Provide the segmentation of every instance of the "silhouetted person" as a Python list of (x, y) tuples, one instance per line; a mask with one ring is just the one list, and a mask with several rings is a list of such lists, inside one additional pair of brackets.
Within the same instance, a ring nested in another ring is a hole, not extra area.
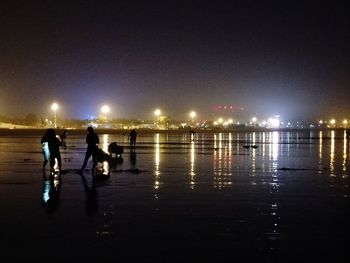
[(61, 146), (61, 142), (59, 138), (57, 138), (56, 133), (54, 129), (49, 129), (48, 136), (48, 145), (50, 153), (50, 161), (51, 175), (54, 171), (55, 161), (57, 159), (58, 166), (59, 170), (60, 173), (61, 171), (62, 164), (61, 160), (61, 156), (59, 147)]
[(55, 161), (57, 159), (59, 170), (61, 173), (61, 165), (62, 167), (60, 151), (59, 147), (61, 146), (61, 141), (56, 137), (56, 133), (54, 129), (47, 129), (47, 130), (44, 136), (42, 137), (41, 142), (43, 145), (43, 153), (44, 157), (43, 168), (43, 173), (45, 173), (45, 169), (48, 162), (49, 160), (50, 162), (51, 175), (54, 171)]
[(136, 140), (137, 134), (135, 129), (132, 129), (128, 137), (128, 138), (130, 142), (130, 149), (134, 149), (136, 146)]
[(46, 166), (48, 162), (50, 159), (50, 153), (48, 145), (48, 138), (49, 128), (42, 137), (41, 140), (43, 156), (44, 156), (43, 167), (43, 173), (45, 173)]
[(194, 130), (190, 130), (190, 140), (193, 141), (194, 139), (194, 134), (195, 134)]
[(97, 134), (94, 131), (93, 127), (88, 127), (87, 130), (86, 141), (87, 145), (87, 149), (82, 167), (80, 171), (82, 173), (84, 170), (90, 157), (92, 156), (93, 162), (93, 171), (97, 164), (97, 153), (98, 149), (97, 144), (99, 144), (99, 138)]

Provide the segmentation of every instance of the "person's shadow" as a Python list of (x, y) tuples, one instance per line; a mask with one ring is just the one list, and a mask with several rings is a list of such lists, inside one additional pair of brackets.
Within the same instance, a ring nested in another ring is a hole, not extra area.
[(132, 169), (135, 169), (137, 159), (136, 152), (135, 150), (131, 150), (130, 153), (130, 162)]
[(60, 198), (59, 197), (61, 189), (61, 185), (62, 181), (61, 177), (57, 177), (53, 176), (49, 178), (44, 178), (43, 182), (42, 197), (42, 202), (47, 213), (51, 214), (57, 210), (59, 206), (60, 202)]
[(89, 215), (91, 215), (98, 211), (98, 207), (97, 196), (96, 183), (93, 175), (92, 178), (91, 186), (89, 186), (87, 181), (84, 175), (82, 174), (80, 174), (82, 181), (83, 186), (85, 191), (86, 197), (86, 213)]

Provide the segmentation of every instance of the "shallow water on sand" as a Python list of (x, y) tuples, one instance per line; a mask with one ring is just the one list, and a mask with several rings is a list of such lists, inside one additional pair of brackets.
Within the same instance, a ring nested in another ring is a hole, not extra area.
[(114, 164), (109, 178), (92, 181), (91, 162), (82, 176), (77, 173), (82, 164), (86, 148), (84, 136), (67, 136), (67, 146), (61, 148), (63, 164), (62, 180), (43, 181), (41, 168), (43, 160), (39, 136), (0, 137), (0, 238), (4, 262), (62, 260), (97, 261), (111, 259), (115, 261), (151, 261), (172, 262), (204, 260), (247, 262), (253, 260), (261, 262), (330, 261), (337, 262), (342, 258), (348, 259), (347, 247), (349, 223), (348, 189), (349, 179), (349, 141), (344, 130), (330, 131), (207, 133), (196, 133), (193, 139), (186, 133), (139, 134), (135, 152), (129, 151), (126, 134), (100, 134), (100, 147), (106, 150), (109, 143), (114, 142), (124, 146), (123, 161)]

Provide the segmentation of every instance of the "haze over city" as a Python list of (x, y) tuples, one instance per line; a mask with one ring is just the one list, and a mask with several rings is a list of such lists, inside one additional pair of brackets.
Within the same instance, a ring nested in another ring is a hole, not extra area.
[[(163, 113), (176, 119), (184, 119), (191, 110), (196, 110), (199, 119), (215, 118), (223, 112), (232, 117), (249, 118), (254, 115), (260, 118), (277, 115), (284, 119), (314, 120), (320, 118), (349, 118), (350, 110), (350, 70), (349, 33), (350, 19), (349, 4), (336, 1), (326, 3), (298, 1), (280, 2), (268, 1), (139, 1), (11, 1), (0, 8), (0, 109), (1, 115), (22, 116), (31, 113), (46, 117), (51, 114), (50, 106), (55, 100), (60, 106), (59, 117), (83, 119), (98, 115), (103, 104), (111, 106), (110, 116), (116, 118), (152, 118), (155, 108), (161, 108)], [(223, 111), (218, 106), (232, 106), (231, 110)]]

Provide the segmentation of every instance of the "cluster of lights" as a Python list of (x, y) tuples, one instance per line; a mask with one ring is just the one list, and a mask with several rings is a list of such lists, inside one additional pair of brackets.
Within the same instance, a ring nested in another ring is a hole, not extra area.
[[(318, 123), (320, 124), (318, 125), (327, 125), (328, 127), (330, 126), (326, 124), (328, 123), (332, 126), (335, 126), (337, 122), (336, 119), (332, 118), (334, 119), (330, 119), (327, 123), (327, 121), (320, 120)], [(348, 121), (349, 120), (345, 119), (341, 122), (345, 128), (346, 127), (348, 126)]]
[[(224, 120), (223, 118), (220, 118), (216, 121), (213, 122), (214, 126), (221, 125), (225, 126), (232, 125), (233, 123), (233, 119), (229, 118), (231, 119)], [(240, 122), (236, 123), (239, 124), (239, 123)]]
[[(266, 121), (264, 120), (259, 123), (257, 117), (252, 117), (249, 124), (254, 126), (257, 125), (262, 126), (260, 127), (276, 128), (280, 127), (283, 122), (280, 121), (280, 115), (273, 116), (275, 117), (271, 117)], [(222, 125), (222, 126), (226, 127), (233, 124), (233, 119), (228, 119), (224, 120), (223, 118), (219, 118), (213, 122), (214, 126)], [(57, 112), (59, 109), (59, 103), (55, 102), (51, 104), (51, 109), (54, 113), (54, 127), (57, 128)], [(318, 122), (319, 125), (327, 125), (327, 127), (335, 127), (337, 122), (334, 118), (333, 118), (328, 121), (320, 120)], [(111, 110), (108, 105), (104, 105), (101, 107), (101, 111), (104, 117), (107, 122), (107, 116)], [(160, 109), (156, 109), (154, 112), (156, 119), (156, 124), (158, 128), (159, 118), (162, 113)], [(190, 111), (189, 116), (192, 124), (194, 124), (195, 118), (197, 117), (197, 113), (194, 111)], [(348, 128), (348, 121), (349, 120), (345, 119), (341, 122), (344, 127)], [(286, 127), (292, 127), (292, 123), (288, 122)], [(235, 124), (240, 125), (239, 121)]]

